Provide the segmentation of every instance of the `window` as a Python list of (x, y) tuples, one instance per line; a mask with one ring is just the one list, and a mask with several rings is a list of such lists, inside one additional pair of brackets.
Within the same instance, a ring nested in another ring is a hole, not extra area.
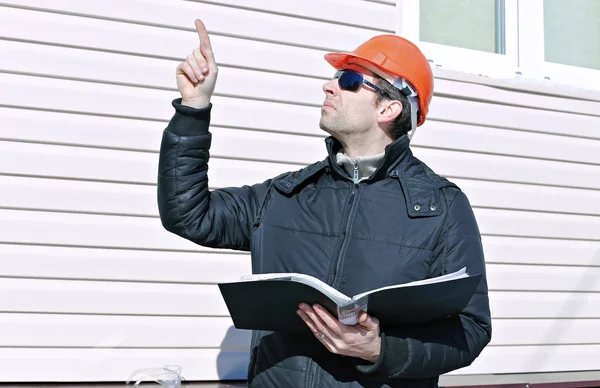
[(544, 78), (578, 87), (600, 89), (600, 0), (480, 0), (396, 0), (399, 13), (397, 29), (398, 34), (418, 43), (433, 66), (495, 77), (515, 77), (515, 73), (528, 77), (540, 79)]
[(574, 66), (600, 70), (600, 0), (571, 0), (567, 3), (563, 0), (545, 0), (543, 6), (544, 28), (544, 38), (545, 60), (548, 62)]
[(419, 14), (419, 37), (421, 41), (493, 53), (504, 53), (503, 45), (505, 36), (503, 30), (504, 9), (498, 7), (500, 2), (493, 0), (455, 0), (450, 2), (446, 0), (421, 0)]
[(486, 75), (505, 76), (513, 76), (518, 65), (517, 16), (517, 0), (398, 0), (397, 4), (400, 14), (397, 33), (415, 42), (419, 42), (419, 46), (434, 66), (476, 73), (479, 74), (485, 68)]

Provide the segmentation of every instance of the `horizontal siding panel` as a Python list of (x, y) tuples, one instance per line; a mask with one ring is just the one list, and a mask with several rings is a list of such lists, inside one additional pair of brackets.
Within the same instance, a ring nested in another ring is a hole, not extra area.
[[(74, 179), (93, 180), (147, 184), (156, 184), (157, 180), (159, 155), (155, 153), (134, 152), (61, 146), (51, 146), (39, 144), (0, 142), (0, 174), (12, 174), (55, 177)], [(233, 179), (237, 185), (259, 183), (285, 172), (299, 170), (302, 166), (295, 165), (248, 161), (243, 162), (213, 157), (209, 163), (210, 172), (209, 181), (212, 186), (221, 187), (229, 186)]]
[(530, 346), (487, 347), (471, 366), (449, 373), (450, 375), (469, 374), (504, 374), (558, 372), (596, 370), (598, 366), (597, 357), (600, 352), (600, 345), (596, 344), (584, 345)]
[(238, 380), (246, 378), (249, 359), (249, 351), (222, 351), (218, 349), (45, 349), (25, 349), (5, 348), (0, 350), (0, 382), (62, 382), (107, 381), (124, 383), (135, 370), (168, 365), (178, 365), (182, 367), (182, 376), (187, 380), (213, 381), (220, 380)]
[[(16, 245), (8, 244), (0, 244), (0, 276), (108, 280), (191, 283), (214, 283), (238, 280), (240, 276), (251, 272), (249, 254), (207, 249), (199, 252), (161, 252), (126, 250), (111, 250), (91, 248)], [(600, 292), (600, 266), (557, 266), (511, 265), (487, 263), (488, 287), (493, 290), (504, 290)]]
[[(161, 132), (167, 124), (166, 118), (164, 122), (125, 119), (17, 109), (0, 108), (0, 118), (5, 124), (1, 133), (3, 138), (8, 139), (132, 149), (136, 150), (157, 151), (160, 146)], [(413, 147), (435, 147), (481, 153), (488, 153), (600, 164), (600, 141), (530, 133), (447, 123), (428, 122), (412, 142)], [(275, 133), (248, 133), (218, 127), (228, 124), (229, 119), (215, 105), (211, 131), (214, 133), (212, 153), (218, 155), (233, 154), (251, 158), (264, 153), (260, 145), (268, 151), (267, 155), (279, 152), (276, 156), (270, 156), (275, 160), (286, 160), (308, 164), (324, 157), (325, 149), (323, 139), (326, 134), (319, 129), (316, 121), (305, 126), (301, 133), (318, 136), (297, 136)], [(531, 142), (536, 144), (535, 148), (518, 148), (514, 144)], [(248, 142), (257, 142), (261, 144), (247, 146)], [(238, 104), (243, 105), (247, 100), (237, 100)], [(169, 106), (170, 102), (166, 99), (162, 105)], [(287, 126), (283, 125), (278, 128), (284, 132)], [(281, 158), (286, 153), (288, 158)]]
[[(129, 151), (141, 151), (153, 153), (157, 159), (165, 123), (100, 117), (94, 125), (96, 116), (57, 114), (55, 119), (47, 121), (45, 125), (36, 117), (38, 112), (31, 112), (32, 118), (22, 120), (11, 115), (3, 116), (0, 108), (0, 120), (6, 116), (0, 135), (4, 139), (20, 141), (66, 145), (78, 145), (96, 148), (105, 148)], [(280, 133), (268, 133), (257, 131), (235, 129), (212, 126), (210, 131), (213, 135), (210, 152), (212, 157), (237, 157), (241, 159), (250, 159), (299, 164), (298, 169), (305, 165), (324, 159), (327, 155), (324, 138)], [(21, 111), (21, 115), (30, 114), (25, 110), (15, 109), (10, 113)], [(115, 125), (103, 133), (104, 125)], [(67, 123), (61, 120), (68, 120), (71, 116), (73, 120)], [(49, 116), (53, 114), (47, 112), (43, 112)]]
[(494, 291), (489, 294), (491, 308), (492, 318), (545, 319), (556, 318), (560, 319), (569, 318), (577, 318), (596, 319), (600, 318), (600, 293), (564, 292), (528, 292), (506, 291)]
[(249, 254), (239, 252), (206, 248), (197, 245), (198, 252), (172, 252), (66, 247), (0, 244), (0, 276), (11, 277), (33, 277), (38, 278), (110, 280), (121, 281), (170, 282), (187, 283), (215, 283), (239, 280), (241, 275), (251, 273), (251, 260)]
[[(168, 118), (161, 122), (44, 112), (32, 112), (28, 110), (0, 108), (0, 118), (6, 123), (1, 133), (3, 138), (9, 139), (148, 150), (156, 151), (159, 147), (160, 131), (166, 126)], [(510, 155), (595, 164), (600, 165), (600, 141), (489, 128), (475, 126), (428, 121), (415, 137), (412, 143), (413, 147), (432, 147), (502, 155)], [(236, 137), (232, 139), (226, 135), (231, 132), (216, 127), (230, 124), (231, 120), (222, 112), (220, 106), (215, 105), (212, 129), (217, 153), (222, 153), (219, 146), (232, 147), (239, 143), (244, 143), (254, 136), (262, 142), (269, 141), (282, 147), (263, 147), (273, 152), (286, 146), (287, 153), (295, 151), (304, 157), (296, 157), (293, 153), (291, 161), (309, 163), (324, 154), (323, 138), (327, 135), (319, 129), (316, 121), (309, 123), (307, 118), (301, 130), (299, 125), (292, 132), (317, 136), (319, 138), (305, 137), (299, 138), (270, 133), (249, 134), (241, 139), (236, 138), (246, 133), (234, 132)], [(230, 84), (235, 90), (234, 95), (242, 96), (243, 92), (239, 85), (244, 83), (243, 79), (253, 80), (258, 85), (243, 90), (256, 91), (258, 97), (279, 96), (267, 89), (258, 86), (265, 83), (257, 76), (223, 78), (233, 82), (219, 82), (219, 85)], [(295, 91), (299, 89), (290, 85), (296, 77), (278, 76), (285, 78), (268, 84), (285, 86), (276, 86), (278, 90)], [(520, 148), (513, 144), (536, 143), (536, 148)], [(169, 100), (164, 100), (162, 105), (172, 111)], [(314, 89), (322, 100), (320, 86), (314, 85)], [(237, 100), (237, 104), (243, 106), (248, 100)], [(287, 124), (279, 127), (279, 131), (287, 131)], [(243, 73), (247, 70), (223, 69)], [(252, 126), (252, 120), (248, 120), (244, 126)], [(252, 72), (266, 77), (267, 73)], [(230, 153), (236, 153), (236, 149), (231, 149)], [(53, 131), (47, 131), (50, 125)], [(252, 150), (256, 147), (244, 147)]]
[[(182, 375), (188, 380), (244, 379), (247, 368), (248, 352), (221, 352), (216, 349), (159, 349), (153, 350), (121, 349), (0, 349), (0, 361), (4, 367), (0, 372), (0, 380), (8, 381), (125, 381), (133, 370), (167, 364), (177, 364), (182, 366)], [(592, 370), (598, 366), (596, 356), (600, 351), (600, 345), (560, 345), (555, 346), (501, 347), (487, 347), (472, 366), (452, 372), (452, 374), (477, 374), (551, 372)], [(28, 367), (33, 364), (40, 365), (33, 371)]]
[[(97, 316), (46, 314), (12, 314), (2, 313), (0, 317), (0, 347), (81, 347), (148, 348), (195, 348), (248, 349), (251, 331), (235, 329), (230, 317), (172, 317), (150, 316)], [(597, 329), (600, 324), (600, 320), (572, 319), (554, 320), (544, 319), (516, 320), (496, 319), (493, 324), (493, 337), (490, 346), (521, 345), (541, 345), (548, 344), (561, 345), (591, 343), (600, 343), (600, 333)], [(211, 333), (210, 337), (202, 334)]]
[(475, 209), (475, 215), (477, 219), (481, 233), (486, 234), (531, 237), (559, 238), (564, 239), (587, 239), (600, 241), (600, 217), (596, 216), (563, 215), (559, 214), (550, 214), (516, 211), (507, 211), (487, 209)]
[(158, 218), (123, 217), (79, 214), (69, 214), (45, 212), (0, 210), (0, 230), (4, 230), (0, 237), (0, 242), (9, 243), (77, 246), (137, 249), (198, 251), (198, 245), (166, 231)]
[[(122, 181), (140, 183), (156, 183), (158, 168), (158, 154), (150, 153), (119, 151), (60, 146), (50, 146), (39, 144), (0, 142), (2, 167), (0, 167), (0, 173), (41, 176), (64, 177), (83, 179)], [(211, 163), (217, 162), (214, 158)]]
[(428, 149), (413, 149), (415, 156), (426, 163), (437, 173), (452, 178), (465, 178), (501, 181), (515, 183), (525, 183), (596, 189), (600, 189), (600, 181), (591, 178), (600, 174), (600, 166), (584, 165), (569, 163), (530, 159), (506, 156), (495, 156), (471, 153), (461, 153), (453, 151)]
[[(0, 142), (0, 174), (14, 174), (44, 176), (150, 184), (156, 183), (158, 160), (158, 153), (137, 152), (21, 143), (17, 142)], [(600, 180), (589, 179), (600, 173), (600, 166), (580, 165), (568, 163), (543, 161), (510, 157), (502, 157), (442, 150), (416, 149), (413, 153), (440, 175), (455, 179), (466, 178), (488, 180), (490, 176), (515, 183), (528, 183), (600, 189)], [(237, 183), (254, 184), (276, 176), (284, 172), (299, 170), (305, 164), (266, 163), (251, 161), (242, 162), (228, 159), (219, 159), (220, 155), (210, 152), (213, 157), (209, 163), (212, 169), (210, 175), (210, 184), (215, 187), (230, 186), (233, 180)], [(253, 151), (254, 158), (264, 153), (266, 149), (261, 147)], [(325, 158), (325, 147), (317, 147), (324, 153), (317, 160)], [(283, 150), (274, 152), (275, 158), (280, 157)], [(227, 145), (222, 143), (221, 151), (226, 152)], [(244, 146), (238, 142), (236, 148), (241, 150)], [(314, 147), (315, 157), (320, 151)], [(232, 157), (230, 153), (222, 156)], [(237, 173), (240, 177), (234, 178)]]
[[(175, 70), (180, 61), (151, 58), (45, 45), (6, 41), (0, 41), (0, 56), (12, 59), (0, 65), (0, 70), (25, 74), (35, 74), (41, 76), (58, 77), (108, 83), (134, 85), (171, 90), (175, 98), (177, 95)], [(302, 104), (322, 104), (324, 97), (322, 86), (324, 81), (320, 79), (272, 73), (221, 66), (219, 70), (219, 76), (215, 91), (215, 95), (222, 95), (244, 97), (248, 95), (255, 99), (263, 99)], [(32, 52), (47, 59), (43, 67), (36, 66), (31, 60)]]
[(499, 263), (518, 264), (571, 265), (600, 267), (600, 242), (594, 241), (583, 241), (540, 239), (522, 238), (491, 236), (483, 236), (482, 239), (487, 262)]
[[(196, 245), (165, 231), (158, 218), (116, 216), (108, 215), (72, 214), (38, 211), (0, 210), (0, 227), (7, 229), (0, 237), (0, 241), (8, 243), (30, 243), (41, 244), (154, 249), (176, 249), (189, 250)], [(599, 217), (550, 215), (531, 213), (518, 214), (516, 217), (509, 213), (506, 217), (498, 216), (498, 211), (491, 213), (484, 209), (476, 209), (475, 212), (482, 235), (493, 234), (518, 237), (526, 236), (552, 238), (595, 239), (597, 242), (600, 229), (597, 225), (600, 221)], [(569, 228), (568, 233), (559, 234), (560, 228)]]
[[(596, 129), (600, 124), (600, 116), (591, 116), (549, 111), (524, 107), (517, 107), (436, 96), (432, 99), (428, 119), (447, 121), (451, 122), (505, 128), (562, 135), (577, 136), (600, 140), (600, 135)], [(418, 135), (418, 130), (415, 139)]]
[[(43, 43), (54, 45), (64, 45), (80, 48), (109, 51), (177, 60), (185, 58), (198, 43), (198, 35), (193, 29), (194, 14), (186, 18), (186, 27), (191, 31), (79, 17), (3, 7), (0, 13), (0, 38)], [(295, 74), (319, 74), (324, 77), (332, 76), (331, 66), (322, 58), (326, 51), (290, 46), (225, 36), (211, 35), (211, 42), (219, 65), (230, 65)]]
[(236, 330), (230, 317), (167, 317), (153, 316), (97, 316), (46, 314), (5, 314), (0, 314), (0, 347), (95, 347), (128, 348), (216, 348), (231, 350), (248, 350), (251, 330)]
[[(191, 252), (181, 252), (65, 247), (56, 246), (16, 245), (4, 243), (0, 245), (0, 276), (25, 277), (144, 281), (210, 283), (235, 280), (241, 275), (251, 272), (249, 254), (241, 252), (206, 248), (196, 245), (189, 246)], [(553, 290), (598, 290), (598, 285), (593, 282), (600, 266), (597, 255), (600, 243), (489, 237), (483, 239), (489, 275), (489, 286), (495, 289), (521, 290), (526, 289)], [(556, 266), (535, 266), (535, 264), (552, 264)], [(518, 265), (496, 265), (496, 263), (509, 263)], [(520, 274), (521, 269), (527, 273)]]
[[(124, 282), (35, 279), (0, 278), (0, 291), (16, 297), (0, 299), (0, 312), (14, 312), (90, 314), (111, 314), (134, 315), (229, 316), (228, 312), (217, 285)], [(600, 318), (600, 293), (568, 292), (543, 292), (491, 291), (490, 296), (490, 304), (493, 318), (537, 318)]]
[(559, 213), (574, 213), (596, 215), (600, 215), (600, 190), (586, 190), (556, 187), (548, 187), (531, 185), (460, 179), (452, 179), (468, 197), (472, 206), (519, 210), (540, 211)]
[[(144, 151), (158, 152), (162, 137), (162, 132), (167, 125), (170, 117), (162, 121), (120, 118), (56, 112), (25, 109), (0, 108), (0, 119), (3, 124), (0, 134), (2, 139), (55, 144), (60, 144)], [(217, 124), (211, 126), (211, 132), (217, 130)], [(214, 136), (216, 140), (220, 136)]]
[[(156, 189), (154, 183), (134, 184), (94, 182), (88, 181), (5, 176), (0, 175), (0, 206), (5, 208), (36, 209), (147, 216), (158, 216)], [(597, 205), (600, 200), (600, 191), (581, 190), (464, 180), (453, 180), (461, 187), (468, 197), (472, 206), (515, 210), (538, 211), (599, 215), (600, 209)], [(211, 161), (210, 183), (214, 186), (214, 182), (220, 182), (229, 186), (238, 186), (250, 182), (246, 176), (226, 175), (221, 174), (219, 159), (214, 159), (217, 165)], [(243, 165), (252, 162), (238, 161), (224, 161), (222, 165), (231, 170), (240, 164), (240, 171), (244, 171)]]
[[(508, 155), (583, 163), (600, 165), (600, 140), (594, 140), (512, 130), (507, 130), (461, 124), (445, 123), (434, 121), (427, 121), (425, 125), (417, 131), (410, 145), (433, 147), (481, 153), (487, 153), (501, 155)], [(535, 144), (535, 147), (520, 147), (519, 144)]]
[(0, 312), (66, 313), (87, 314), (155, 315), (209, 316), (229, 316), (227, 308), (216, 285), (137, 283), (106, 281), (75, 281), (35, 279), (20, 279), (0, 278), (0, 291), (5, 295), (12, 295), (13, 297), (0, 299)]
[[(395, 31), (396, 17), (395, 8), (389, 6), (394, 4), (380, 4), (372, 2), (354, 1), (324, 0), (303, 0), (283, 1), (261, 0), (210, 0), (211, 3), (216, 3), (225, 6), (239, 7), (245, 9), (270, 12), (290, 16), (321, 20), (330, 23), (342, 23), (371, 28), (377, 30), (387, 30), (392, 33)], [(199, 2), (204, 0), (193, 0)]]
[[(37, 109), (54, 110), (154, 120), (169, 120), (175, 112), (170, 102), (179, 95), (175, 92), (142, 88), (43, 78), (9, 74), (0, 74), (0, 81), (4, 86), (0, 91), (0, 105), (22, 107), (29, 109)], [(317, 125), (320, 115), (319, 110), (313, 107), (292, 105), (289, 104), (213, 96), (211, 100), (215, 107), (211, 114), (213, 124), (255, 129), (304, 133), (306, 127)], [(273, 120), (273, 117), (286, 117), (285, 126), (278, 120)], [(236, 114), (232, 115), (233, 110)]]
[(497, 264), (487, 264), (486, 268), (488, 279), (488, 286), (490, 290), (543, 291), (593, 292), (600, 292), (600, 267), (571, 267), (549, 266), (509, 265)]
[[(76, 81), (42, 78), (11, 74), (0, 74), (0, 79), (6, 86), (0, 94), (0, 105), (78, 112), (166, 121), (172, 117), (173, 110), (169, 102), (177, 97), (177, 92), (171, 91)], [(214, 105), (212, 124), (219, 125), (299, 133), (323, 136), (317, 125), (320, 117), (318, 106), (322, 103), (322, 98), (315, 98), (315, 107), (281, 103), (214, 96), (212, 100)], [(598, 161), (594, 150), (598, 149), (597, 142), (585, 143), (576, 139), (566, 140), (561, 156), (557, 156), (558, 148), (557, 137), (518, 133), (511, 135), (523, 142), (540, 139), (541, 151), (530, 156), (548, 158), (556, 158), (590, 163)], [(460, 145), (480, 136), (473, 136), (474, 128), (454, 126), (448, 131), (456, 132), (463, 141), (453, 140), (450, 144), (473, 152), (473, 148), (465, 147)], [(480, 151), (506, 154), (529, 155), (523, 151), (517, 152), (505, 142), (499, 141), (500, 147), (487, 146)], [(470, 106), (471, 102), (462, 101), (460, 107), (455, 106), (453, 111), (462, 109), (461, 117), (472, 117), (467, 111), (479, 111), (478, 107)], [(431, 139), (415, 145), (447, 146), (444, 141), (439, 142), (435, 133)], [(239, 82), (225, 82), (238, 91), (238, 97), (248, 94), (249, 89), (241, 87)], [(508, 116), (515, 117), (519, 112), (512, 110), (508, 112), (488, 113), (494, 117)], [(577, 128), (591, 128), (600, 123), (599, 117), (597, 122), (584, 123)], [(445, 135), (438, 135), (443, 139), (447, 132), (440, 123), (432, 125)], [(454, 100), (438, 98), (441, 104), (456, 105)], [(485, 131), (495, 140), (502, 131)], [(305, 89), (307, 93), (321, 94), (316, 85), (311, 91)], [(581, 156), (577, 156), (576, 147), (583, 144)], [(283, 125), (281, 120), (272, 120), (273, 117), (286, 117)], [(445, 120), (449, 118), (442, 115), (436, 119)], [(233, 110), (237, 111), (236, 115), (228, 114)]]
[(476, 101), (487, 102), (510, 106), (518, 106), (573, 113), (595, 116), (600, 116), (600, 102), (553, 96), (547, 96), (520, 91), (508, 90), (497, 87), (474, 83), (444, 79), (435, 79), (435, 86), (436, 93), (441, 96), (459, 99), (471, 99)]
[[(55, 0), (50, 4), (43, 0), (6, 0), (5, 4), (24, 6), (42, 10), (76, 13), (80, 15), (126, 21), (136, 23), (145, 23), (180, 29), (194, 29), (194, 15), (201, 15), (209, 31), (214, 34), (232, 35), (254, 40), (263, 40), (287, 44), (292, 44), (338, 50), (349, 50), (378, 32), (371, 29), (338, 25), (328, 22), (323, 22), (245, 10), (198, 2), (181, 1), (174, 3), (169, 1), (151, 0), (130, 0), (123, 2), (116, 0), (106, 0), (101, 3), (83, 2), (76, 0)], [(298, 30), (304, 31), (299, 35)]]
[(554, 320), (546, 319), (497, 319), (492, 322), (493, 328), (492, 341), (490, 346), (517, 345), (537, 345), (560, 344), (600, 344), (600, 320), (596, 319), (558, 319)]
[(95, 213), (136, 216), (158, 217), (157, 188), (153, 185), (118, 184), (98, 182), (4, 176), (0, 175), (0, 207), (8, 208)]

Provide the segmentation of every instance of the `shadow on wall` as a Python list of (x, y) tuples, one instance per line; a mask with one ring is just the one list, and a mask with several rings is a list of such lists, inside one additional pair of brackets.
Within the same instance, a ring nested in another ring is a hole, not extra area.
[[(561, 307), (557, 315), (558, 319), (554, 319), (554, 324), (547, 332), (542, 343), (561, 343), (560, 338), (568, 334), (571, 329), (564, 326), (564, 321), (560, 319), (564, 317), (576, 319), (580, 317), (580, 310), (585, 307), (587, 301), (581, 298), (582, 293), (587, 293), (594, 292), (600, 280), (597, 269), (600, 265), (600, 250), (594, 254), (592, 261), (589, 265), (593, 270), (585, 272), (578, 284), (578, 286), (571, 295)], [(547, 349), (541, 346), (534, 358), (533, 356), (528, 368), (531, 370), (542, 370), (545, 366), (550, 355)]]
[(247, 378), (247, 369), (249, 361), (249, 350), (252, 332), (249, 330), (239, 330), (231, 326), (228, 330), (221, 344), (221, 348), (217, 360), (217, 370), (220, 381), (245, 381)]

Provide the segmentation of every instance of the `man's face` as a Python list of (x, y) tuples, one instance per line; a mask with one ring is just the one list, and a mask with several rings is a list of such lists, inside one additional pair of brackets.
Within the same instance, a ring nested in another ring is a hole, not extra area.
[[(326, 132), (336, 137), (367, 132), (378, 125), (377, 118), (378, 114), (378, 110), (374, 102), (376, 96), (376, 92), (368, 86), (364, 84), (355, 92), (340, 89), (337, 78), (324, 84), (323, 89), (326, 95), (321, 111), (320, 128)], [(348, 64), (345, 69), (357, 71), (363, 74), (365, 80), (374, 83), (373, 73), (369, 70), (357, 64)]]

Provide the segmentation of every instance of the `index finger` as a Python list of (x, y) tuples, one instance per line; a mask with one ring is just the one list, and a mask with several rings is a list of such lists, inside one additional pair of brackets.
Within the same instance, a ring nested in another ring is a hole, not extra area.
[(202, 42), (207, 45), (208, 48), (212, 50), (212, 48), (209, 35), (204, 24), (200, 19), (196, 19), (195, 22), (196, 30), (197, 30), (200, 42)]
[(341, 337), (347, 329), (347, 326), (342, 323), (336, 318), (329, 313), (325, 308), (318, 304), (313, 305), (313, 309), (329, 329), (337, 335)]

